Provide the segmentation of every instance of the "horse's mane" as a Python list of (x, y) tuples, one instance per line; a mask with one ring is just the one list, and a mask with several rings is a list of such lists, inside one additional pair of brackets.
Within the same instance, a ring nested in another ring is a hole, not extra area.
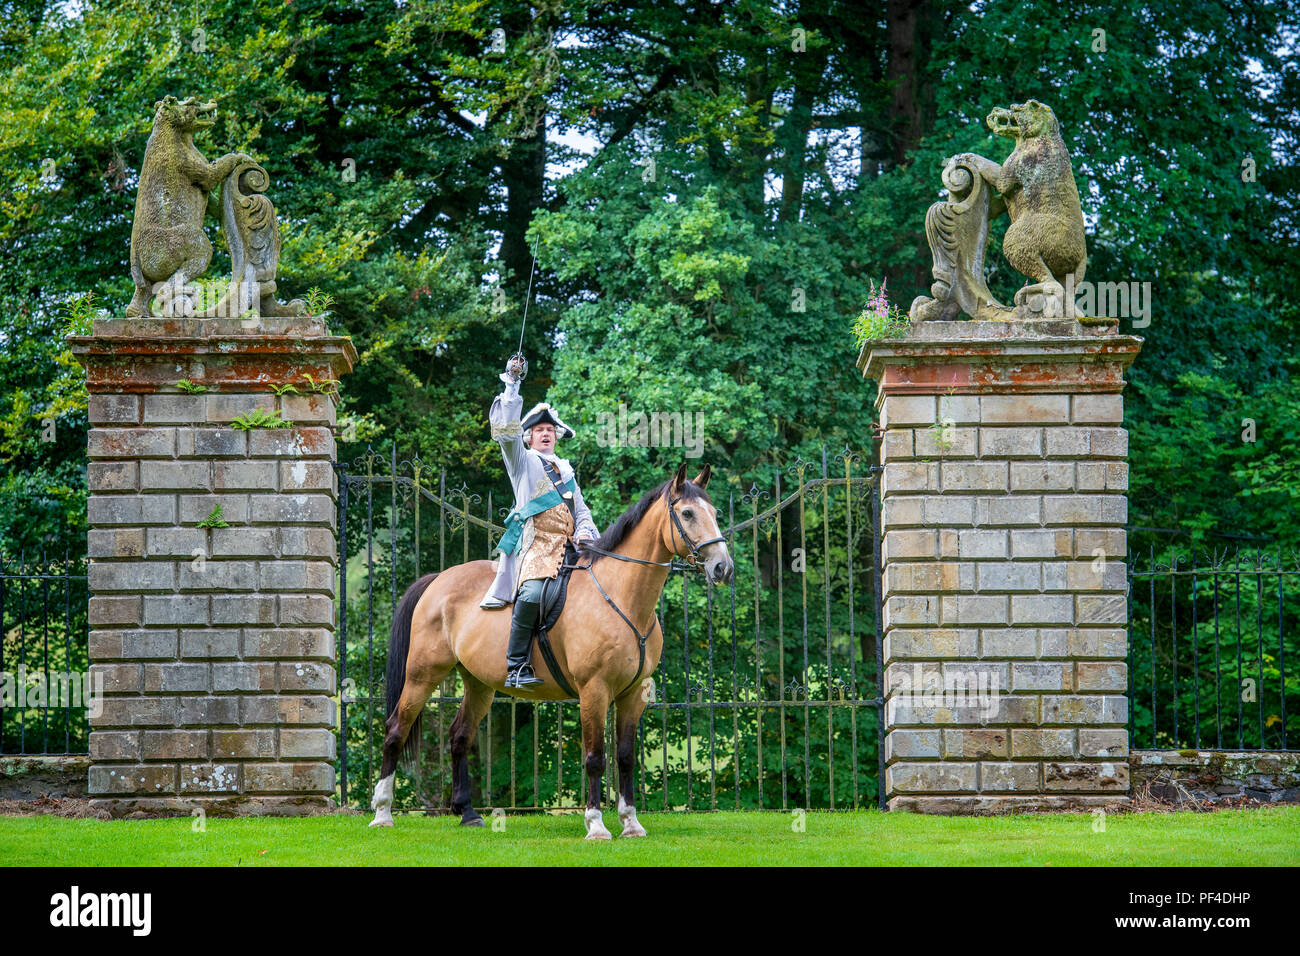
[[(605, 551), (616, 551), (634, 527), (638, 525), (652, 505), (664, 495), (673, 479), (670, 478), (658, 486), (648, 491), (613, 523), (593, 544)], [(708, 500), (706, 492), (693, 482), (686, 480), (682, 494), (683, 500), (703, 499)], [(602, 556), (597, 555), (593, 560), (597, 560)]]

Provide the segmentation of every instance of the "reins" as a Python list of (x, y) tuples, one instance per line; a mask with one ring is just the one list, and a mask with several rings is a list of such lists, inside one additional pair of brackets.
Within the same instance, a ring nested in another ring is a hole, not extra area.
[[(697, 544), (689, 538), (673, 506), (683, 497), (679, 495), (667, 501), (673, 529), (688, 547), (690, 561), (681, 561), (675, 553), (667, 562), (658, 562), (626, 555), (600, 548), (590, 543), (584, 544), (581, 550), (627, 562), (684, 571), (703, 571), (697, 562), (702, 548), (714, 543), (725, 542), (725, 536), (718, 536)], [(655, 626), (655, 618), (644, 635), (604, 589), (594, 574), (594, 558), (585, 564), (562, 565), (571, 570), (587, 570), (598, 591), (607, 603), (630, 627), (637, 639), (639, 655), (638, 669), (633, 679), (616, 697), (620, 697), (638, 682), (644, 668), (646, 643)]]

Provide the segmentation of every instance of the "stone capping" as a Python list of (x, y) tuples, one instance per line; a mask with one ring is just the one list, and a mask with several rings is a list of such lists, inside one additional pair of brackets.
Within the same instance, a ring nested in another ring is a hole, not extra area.
[(1134, 360), (1144, 341), (1140, 337), (1116, 334), (1112, 327), (1086, 326), (1074, 321), (1048, 321), (1031, 323), (955, 321), (915, 323), (907, 338), (871, 340), (863, 344), (856, 364), (865, 377), (878, 381), (881, 395), (901, 393), (934, 394), (937, 387), (944, 394), (1017, 393), (1060, 390), (1119, 393), (1125, 385), (1121, 374), (1097, 375), (1098, 366), (1111, 366), (1120, 373)]
[(207, 337), (227, 335), (284, 336), (320, 338), (330, 336), (323, 316), (300, 315), (296, 316), (262, 316), (245, 319), (225, 317), (160, 317), (154, 316), (132, 317), (97, 317), (92, 320), (92, 336), (97, 337), (109, 337), (145, 335), (167, 337), (181, 337), (190, 336)]
[(139, 393), (173, 390), (176, 380), (202, 381), (212, 392), (269, 391), (268, 387), (310, 374), (317, 380), (338, 379), (352, 369), (358, 356), (349, 337), (324, 335), (324, 322), (304, 323), (296, 327), (281, 319), (270, 327), (275, 331), (260, 331), (240, 328), (238, 320), (96, 319), (94, 335), (67, 337), (73, 354), (87, 368), (87, 387), (90, 392)]
[(1006, 340), (1027, 340), (1044, 339), (1058, 341), (1084, 340), (1091, 341), (1117, 337), (1120, 319), (1088, 318), (1086, 323), (1076, 319), (1058, 318), (1033, 321), (978, 321), (974, 320), (922, 321), (913, 322), (910, 333), (904, 338), (876, 341), (887, 343), (926, 342), (930, 343), (983, 342)]

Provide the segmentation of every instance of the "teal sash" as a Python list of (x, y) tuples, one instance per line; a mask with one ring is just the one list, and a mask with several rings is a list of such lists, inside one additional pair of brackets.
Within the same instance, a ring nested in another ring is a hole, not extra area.
[[(558, 490), (552, 486), (550, 490), (529, 501), (522, 510), (513, 509), (506, 519), (505, 531), (501, 539), (493, 549), (492, 553), (500, 552), (509, 555), (515, 552), (522, 534), (525, 521), (529, 518), (564, 502), (563, 498)], [(562, 486), (572, 494), (576, 491), (575, 479), (571, 479)]]

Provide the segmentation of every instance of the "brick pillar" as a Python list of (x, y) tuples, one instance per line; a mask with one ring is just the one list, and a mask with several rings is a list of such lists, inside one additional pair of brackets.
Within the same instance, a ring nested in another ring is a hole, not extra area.
[[(335, 785), (334, 630), (336, 483), (333, 471), (335, 400), (306, 383), (343, 377), (356, 358), (349, 338), (328, 336), (321, 319), (263, 319), (246, 329), (238, 319), (107, 319), (94, 322), (93, 335), (69, 339), (86, 372), (89, 395), (89, 657), (108, 694), (101, 715), (91, 717), (89, 790), (93, 804), (118, 815), (131, 812), (308, 813), (330, 808)], [(238, 429), (231, 421), (256, 410), (279, 414), (294, 427)], [(220, 504), (225, 527), (199, 527)], [(206, 388), (190, 394), (176, 385), (184, 379)], [(278, 397), (271, 387), (286, 384), (298, 389)]]
[(1124, 373), (1143, 340), (1117, 334), (1116, 326), (1089, 326), (1062, 320), (1035, 323), (933, 322), (918, 324), (907, 339), (867, 343), (858, 366), (880, 386), (876, 403), (883, 434), (882, 522), (887, 800), (890, 808), (950, 814), (1009, 808), (1093, 807), (1128, 801), (1126, 602), (1127, 432), (1122, 428)]

